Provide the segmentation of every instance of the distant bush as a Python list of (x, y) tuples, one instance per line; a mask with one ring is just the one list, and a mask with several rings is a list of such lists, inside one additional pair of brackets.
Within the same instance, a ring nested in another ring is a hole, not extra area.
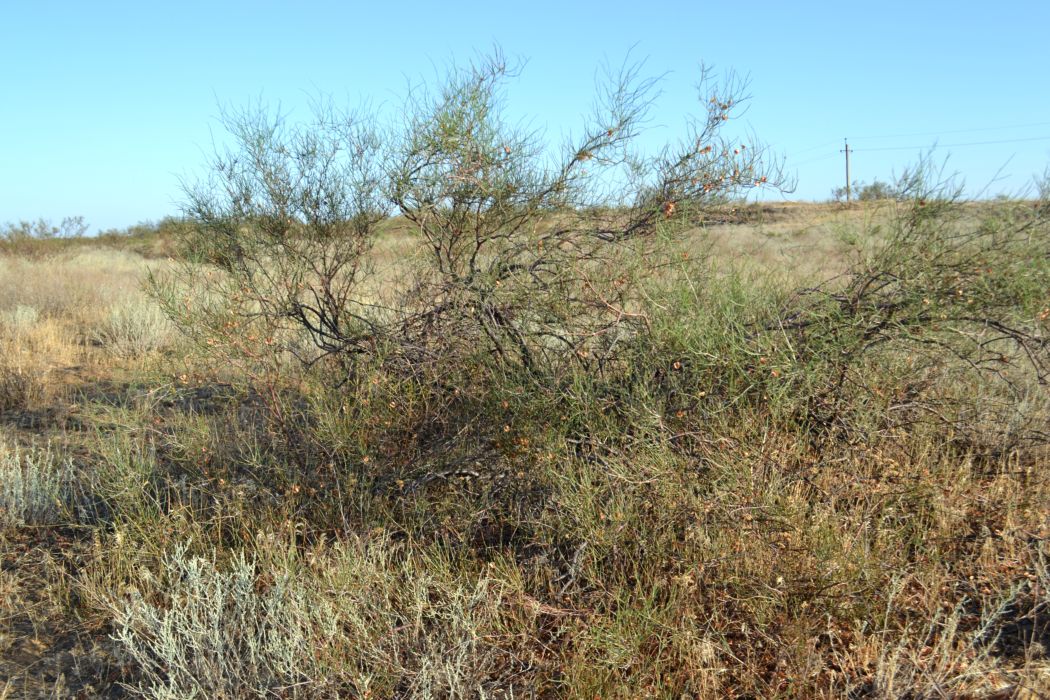
[(121, 229), (109, 229), (101, 231), (91, 240), (99, 246), (134, 252), (146, 258), (168, 258), (178, 254), (177, 241), (187, 235), (188, 230), (193, 224), (181, 218), (168, 216), (156, 222), (149, 221), (140, 223)]
[(41, 218), (35, 221), (20, 221), (16, 223), (8, 223), (0, 228), (0, 238), (12, 242), (16, 242), (29, 239), (77, 238), (85, 235), (89, 228), (82, 216), (64, 217), (59, 224), (55, 225), (49, 220)]
[(43, 219), (33, 222), (22, 221), (16, 224), (8, 223), (0, 228), (0, 253), (29, 258), (45, 258), (83, 248), (107, 248), (133, 252), (147, 258), (166, 258), (177, 254), (176, 241), (190, 224), (179, 218), (167, 217), (157, 222), (146, 221), (124, 228), (107, 229), (94, 235), (87, 235), (88, 227), (83, 221), (83, 217), (68, 217), (57, 225)]
[[(853, 200), (866, 202), (890, 199), (896, 199), (900, 193), (895, 185), (875, 179), (870, 184), (862, 181), (853, 181), (850, 192)], [(846, 187), (838, 187), (832, 190), (832, 200), (837, 201), (843, 201), (846, 197)]]
[(0, 254), (15, 254), (27, 257), (40, 257), (61, 250), (85, 240), (88, 227), (81, 216), (65, 217), (58, 225), (42, 218), (35, 221), (20, 221), (16, 223), (7, 223), (0, 226)]

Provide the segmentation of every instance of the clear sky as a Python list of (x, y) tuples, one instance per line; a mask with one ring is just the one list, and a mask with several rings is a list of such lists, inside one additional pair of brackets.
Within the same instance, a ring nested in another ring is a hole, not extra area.
[(750, 75), (751, 103), (737, 127), (749, 130), (783, 155), (799, 180), (791, 199), (826, 199), (843, 180), (842, 139), (850, 136), (855, 180), (890, 179), (935, 143), (974, 191), (999, 177), (990, 190), (1017, 192), (1050, 164), (1050, 51), (1046, 46), (1050, 4), (1047, 0), (826, 2), (631, 1), (433, 2), (208, 1), (148, 2), (0, 1), (0, 222), (82, 214), (95, 231), (178, 213), (181, 177), (194, 178), (221, 129), (217, 121), (220, 105), (239, 107), (261, 99), (305, 118), (310, 98), (328, 94), (340, 102), (396, 103), (407, 82), (434, 78), (451, 59), (466, 60), (495, 44), (528, 63), (510, 91), (512, 109), (551, 131), (554, 140), (580, 123), (590, 104), (596, 68), (604, 61), (619, 64), (629, 52), (655, 74), (665, 73), (651, 137), (671, 136), (684, 111), (696, 108), (693, 85), (700, 62)]

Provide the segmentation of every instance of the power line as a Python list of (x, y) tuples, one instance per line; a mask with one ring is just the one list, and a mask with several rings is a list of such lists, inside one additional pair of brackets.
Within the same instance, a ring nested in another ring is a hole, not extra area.
[(1049, 121), (1003, 126), (996, 126), (954, 130), (944, 131), (881, 135), (871, 135), (867, 136), (853, 137), (856, 140), (870, 140), (894, 138), (905, 138), (927, 136), (934, 136), (993, 131), (999, 131), (1013, 129), (1038, 127), (1050, 125)]
[(793, 157), (814, 151), (837, 143), (837, 139), (832, 141), (829, 141), (791, 154), (786, 157)]
[(805, 165), (822, 161), (837, 157), (837, 153), (831, 153), (821, 156), (805, 160), (798, 163), (791, 163), (789, 164), (795, 167)]
[[(999, 140), (944, 144), (933, 144), (932, 148), (951, 148), (973, 146), (1028, 142), (1050, 140), (1050, 136)], [(868, 152), (883, 151), (920, 150), (931, 147), (930, 145), (919, 145), (915, 146), (887, 147), (866, 148), (856, 149), (853, 150)]]
[[(984, 127), (933, 132), (920, 132), (863, 136), (857, 137), (851, 137), (855, 140), (872, 140), (896, 138), (906, 138), (930, 136), (942, 136), (967, 133), (973, 133), (1045, 126), (1050, 126), (1050, 121), (1022, 124)], [(836, 144), (838, 140), (832, 140), (790, 154), (786, 157), (791, 158)], [(905, 151), (912, 147), (900, 147)], [(1042, 140), (1042, 136), (1031, 140)], [(974, 145), (984, 145), (983, 141)], [(862, 150), (878, 150), (873, 148)], [(1000, 141), (1004, 143), (1011, 141)]]

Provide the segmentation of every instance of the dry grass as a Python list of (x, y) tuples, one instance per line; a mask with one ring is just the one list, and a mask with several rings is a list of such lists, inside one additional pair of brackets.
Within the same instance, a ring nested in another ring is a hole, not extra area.
[(0, 410), (33, 411), (68, 401), (70, 386), (78, 381), (76, 375), (105, 375), (112, 370), (105, 353), (122, 360), (137, 359), (172, 346), (175, 341), (173, 330), (158, 308), (141, 290), (146, 269), (164, 267), (164, 263), (146, 260), (134, 254), (117, 250), (77, 249), (68, 254), (32, 257), (0, 256)]
[(68, 318), (89, 323), (100, 310), (140, 290), (142, 274), (151, 263), (136, 255), (119, 251), (86, 249), (63, 255), (38, 258), (0, 257), (0, 311), (12, 310), (19, 306), (32, 307), (42, 316)]

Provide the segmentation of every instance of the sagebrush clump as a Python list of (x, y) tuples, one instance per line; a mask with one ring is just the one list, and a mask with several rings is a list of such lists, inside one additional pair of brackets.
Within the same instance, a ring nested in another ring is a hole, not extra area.
[(0, 522), (9, 527), (18, 527), (28, 525), (52, 525), (65, 522), (72, 504), (74, 489), (74, 471), (71, 462), (57, 454), (50, 445), (43, 448), (21, 448), (0, 442)]

